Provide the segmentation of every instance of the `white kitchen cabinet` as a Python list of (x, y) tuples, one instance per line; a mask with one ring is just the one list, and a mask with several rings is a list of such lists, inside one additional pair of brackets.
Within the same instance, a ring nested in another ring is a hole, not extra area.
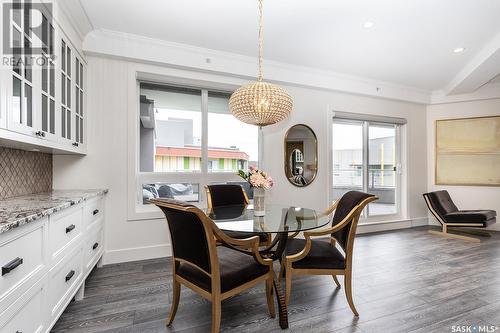
[(0, 278), (0, 332), (49, 332), (66, 307), (76, 294), (82, 297), (85, 280), (102, 256), (104, 252), (104, 196), (100, 195), (45, 217), (0, 234), (0, 264), (2, 271)]
[[(13, 44), (13, 60), (7, 64), (3, 61), (0, 76), (0, 138), (3, 145), (29, 150), (30, 148), (57, 153), (72, 153), (85, 154), (86, 132), (85, 119), (85, 94), (86, 62), (81, 52), (57, 23), (57, 18), (49, 21), (50, 13), (42, 13), (42, 35), (40, 39), (29, 27), (30, 18), (28, 9), (29, 3), (23, 4), (9, 14), (10, 34)], [(4, 58), (11, 55), (1, 53)], [(8, 27), (2, 24), (2, 30)]]

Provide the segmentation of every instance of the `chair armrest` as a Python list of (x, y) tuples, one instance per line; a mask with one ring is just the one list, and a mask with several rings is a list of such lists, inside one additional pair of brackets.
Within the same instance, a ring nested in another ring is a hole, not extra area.
[(353, 209), (341, 222), (334, 226), (320, 231), (304, 231), (304, 235), (306, 242), (305, 246), (303, 250), (297, 253), (292, 255), (286, 256), (286, 261), (293, 262), (298, 261), (306, 257), (310, 250), (312, 245), (312, 237), (320, 236), (329, 235), (343, 228), (353, 217), (358, 211), (358, 209)]
[(330, 207), (319, 215), (318, 215), (314, 217), (296, 217), (296, 218), (298, 221), (311, 220), (318, 218), (318, 217), (327, 216), (333, 213), (335, 210), (338, 204), (338, 201), (334, 201)]
[(336, 232), (343, 228), (353, 217), (357, 211), (357, 209), (353, 209), (343, 220), (334, 226), (324, 229), (316, 231), (308, 231), (304, 232), (304, 236), (307, 237), (315, 237), (328, 235)]
[[(223, 232), (214, 224), (212, 227), (216, 240), (222, 243), (222, 245), (237, 251), (253, 256), (256, 261), (261, 264), (267, 266), (272, 266), (273, 262), (273, 259), (263, 258), (259, 250), (259, 244), (260, 240), (259, 236), (253, 236), (248, 238), (240, 239), (233, 238), (229, 236)], [(247, 249), (251, 251), (245, 251), (241, 249)]]
[[(335, 210), (338, 204), (338, 199), (337, 201), (333, 201), (330, 207), (325, 211), (321, 214), (318, 216), (326, 216), (332, 214)], [(316, 219), (318, 217), (309, 217), (301, 218), (297, 217), (297, 220), (300, 221)], [(288, 238), (291, 239), (296, 237), (300, 232), (301, 231), (297, 231), (290, 235), (288, 235)]]
[(337, 201), (333, 201), (331, 205), (324, 213), (324, 215), (329, 215), (333, 213), (338, 205), (339, 201), (340, 200), (335, 200)]

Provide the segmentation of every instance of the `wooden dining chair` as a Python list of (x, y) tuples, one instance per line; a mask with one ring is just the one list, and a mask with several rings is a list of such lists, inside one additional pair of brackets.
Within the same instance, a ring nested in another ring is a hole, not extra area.
[[(245, 190), (241, 185), (235, 184), (214, 184), (205, 186), (207, 197), (207, 206), (209, 210), (219, 207), (240, 205), (245, 206), (249, 204), (249, 199)], [(258, 234), (261, 246), (267, 246), (271, 244), (272, 238), (272, 234), (263, 232)], [(247, 238), (254, 235), (245, 232), (229, 231), (223, 231), (230, 237), (239, 239), (242, 238)]]
[[(267, 303), (271, 317), (275, 318), (275, 310), (272, 295), (273, 279), (274, 275), (272, 267), (273, 261), (262, 257), (259, 252), (259, 238), (255, 236), (244, 239), (235, 239), (228, 236), (219, 229), (212, 220), (197, 207), (183, 202), (167, 199), (153, 199), (149, 201), (158, 206), (165, 214), (170, 231), (173, 253), (173, 299), (167, 326), (172, 324), (179, 304), (181, 284), (186, 286), (212, 302), (212, 320), (211, 333), (219, 332), (221, 316), (221, 302), (261, 282), (265, 282)], [(220, 242), (223, 246), (216, 246), (216, 242)]]
[[(288, 240), (286, 254), (283, 264), (285, 268), (286, 278), (286, 288), (285, 301), (288, 305), (290, 298), (293, 275), (332, 275), (334, 281), (338, 287), (341, 287), (336, 275), (344, 275), (344, 284), (347, 301), (353, 313), (357, 316), (359, 315), (354, 305), (352, 295), (352, 264), (354, 240), (358, 222), (361, 212), (368, 203), (378, 199), (376, 196), (358, 191), (351, 191), (344, 194), (326, 213), (335, 211), (332, 220), (332, 227), (318, 231), (304, 231), (304, 239), (295, 238)], [(331, 236), (326, 239), (311, 239), (319, 236)], [(345, 254), (341, 253), (336, 246), (337, 242)]]

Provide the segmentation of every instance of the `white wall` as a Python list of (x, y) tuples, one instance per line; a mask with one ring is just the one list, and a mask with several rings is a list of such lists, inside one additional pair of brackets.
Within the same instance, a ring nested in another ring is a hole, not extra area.
[[(124, 261), (168, 255), (169, 245), (167, 226), (163, 219), (131, 221), (127, 220), (127, 191), (128, 157), (127, 148), (134, 139), (128, 135), (127, 114), (129, 109), (131, 70), (154, 73), (174, 72), (178, 75), (206, 80), (219, 79), (224, 83), (242, 84), (240, 79), (150, 65), (139, 65), (134, 62), (96, 56), (88, 56), (87, 155), (85, 157), (54, 155), (54, 188), (109, 188), (106, 206), (106, 244), (105, 263)], [(356, 112), (408, 118), (407, 132), (408, 160), (407, 176), (408, 182), (408, 206), (405, 212), (408, 218), (426, 222), (427, 213), (421, 195), (426, 189), (427, 168), (425, 106), (416, 104), (314, 89), (286, 86), (294, 99), (294, 109), (291, 117), (282, 123), (265, 128), (264, 161), (265, 167), (275, 179), (276, 185), (268, 194), (268, 202), (298, 205), (324, 210), (328, 202), (328, 134), (327, 110), (329, 105), (338, 111)], [(312, 184), (305, 188), (297, 188), (286, 180), (283, 168), (283, 138), (287, 129), (297, 123), (307, 124), (315, 131), (319, 142), (319, 174)]]
[(98, 58), (88, 57), (87, 76), (88, 80), (87, 115), (87, 155), (83, 157), (67, 155), (54, 155), (53, 162), (54, 179), (53, 183), (54, 189), (87, 188), (108, 188), (109, 192), (106, 198), (105, 257), (105, 263), (128, 260), (140, 259), (168, 254), (168, 231), (164, 220), (155, 220), (127, 221), (127, 149), (129, 138), (127, 134), (128, 86), (128, 63), (120, 61)]
[[(432, 191), (444, 189), (448, 191), (453, 200), (459, 209), (492, 209), (500, 213), (500, 187), (476, 186), (448, 186), (435, 184), (435, 121), (441, 119), (463, 118), (472, 117), (496, 115), (500, 115), (500, 99), (493, 99), (489, 100), (475, 101), (433, 105), (427, 106), (427, 157), (428, 169), (427, 173), (428, 179), (428, 191)], [(500, 224), (497, 223), (489, 228), (493, 230), (500, 230)], [(433, 219), (430, 219), (435, 224), (439, 223)]]
[[(406, 118), (408, 122), (406, 129), (408, 160), (407, 167), (405, 171), (408, 183), (407, 188), (407, 209), (403, 209), (404, 217), (414, 220), (425, 218), (427, 214), (421, 195), (426, 189), (426, 185), (422, 180), (427, 177), (426, 157), (425, 116), (425, 106), (415, 104), (320, 90), (316, 90), (288, 86), (287, 88), (294, 100), (294, 108), (290, 117), (284, 121), (271, 127), (264, 129), (264, 166), (274, 178), (276, 185), (269, 193), (270, 200), (277, 203), (299, 205), (324, 210), (329, 201), (328, 195), (329, 187), (329, 153), (330, 145), (329, 128), (331, 119), (328, 115), (331, 110)], [(318, 138), (318, 175), (312, 184), (304, 188), (298, 188), (289, 183), (284, 175), (283, 166), (284, 145), (282, 141), (288, 128), (299, 123), (306, 124), (314, 130)]]

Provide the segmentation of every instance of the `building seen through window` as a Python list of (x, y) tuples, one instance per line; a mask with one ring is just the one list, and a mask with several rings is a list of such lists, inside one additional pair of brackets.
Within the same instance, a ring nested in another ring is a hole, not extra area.
[[(228, 104), (230, 93), (180, 87), (141, 83), (140, 88), (140, 117), (139, 121), (140, 137), (140, 173), (155, 173), (200, 174), (219, 173), (236, 174), (239, 169), (247, 169), (251, 165), (258, 166), (258, 127), (239, 122), (230, 112)], [(160, 193), (172, 193), (169, 197), (178, 197), (188, 201), (199, 201), (199, 184), (179, 183), (170, 181), (167, 183), (143, 184), (144, 197), (161, 197)], [(202, 102), (204, 93), (206, 103)], [(206, 158), (205, 164), (202, 158)]]

